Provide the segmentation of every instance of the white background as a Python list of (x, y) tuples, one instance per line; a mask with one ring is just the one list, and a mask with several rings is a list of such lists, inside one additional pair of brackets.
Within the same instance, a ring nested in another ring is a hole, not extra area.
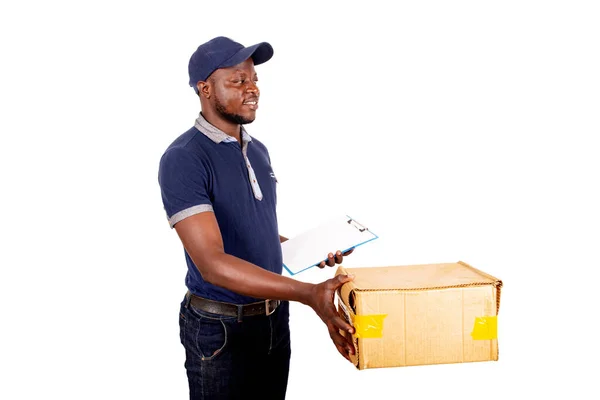
[[(198, 44), (222, 34), (248, 45), (268, 40), (276, 50), (272, 61), (257, 67), (262, 94), (258, 118), (247, 130), (268, 145), (279, 182), (279, 213), (282, 235), (291, 236), (333, 214), (349, 213), (380, 235), (380, 239), (360, 248), (343, 262), (346, 267), (465, 261), (505, 281), (499, 319), (500, 361), (494, 362), (357, 371), (337, 353), (317, 315), (303, 305), (293, 304), (291, 318), (293, 351), (287, 399), (354, 398), (497, 398), (592, 395), (597, 378), (598, 286), (594, 278), (599, 266), (598, 132), (600, 103), (599, 10), (594, 1), (467, 1), (369, 2), (333, 1), (303, 2), (106, 1), (35, 1), (3, 4), (0, 10), (1, 175), (2, 229), (0, 292), (0, 399), (186, 399), (187, 393), (183, 350), (178, 337), (178, 306), (184, 292), (185, 265), (181, 246), (163, 212), (157, 180), (158, 159), (171, 141), (191, 126), (199, 110), (198, 98), (187, 84), (187, 61)], [(336, 269), (312, 269), (300, 278), (317, 282), (332, 277)]]

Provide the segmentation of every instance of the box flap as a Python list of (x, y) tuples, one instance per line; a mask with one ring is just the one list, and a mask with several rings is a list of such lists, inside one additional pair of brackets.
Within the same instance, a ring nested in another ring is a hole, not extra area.
[(501, 281), (463, 262), (445, 263), (382, 267), (348, 268), (340, 267), (338, 273), (346, 273), (355, 275), (353, 282), (347, 289), (360, 291), (367, 290), (415, 290), (487, 285), (501, 286)]

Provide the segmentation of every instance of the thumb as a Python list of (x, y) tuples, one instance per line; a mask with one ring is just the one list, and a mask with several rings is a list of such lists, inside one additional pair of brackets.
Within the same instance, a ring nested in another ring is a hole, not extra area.
[(335, 284), (336, 289), (346, 283), (353, 280), (354, 279), (354, 275), (350, 274), (346, 275), (340, 274), (336, 276), (335, 280), (336, 280)]

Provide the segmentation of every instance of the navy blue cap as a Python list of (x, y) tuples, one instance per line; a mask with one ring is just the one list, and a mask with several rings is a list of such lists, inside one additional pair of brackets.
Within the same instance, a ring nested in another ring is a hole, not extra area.
[(190, 79), (189, 84), (198, 93), (197, 82), (204, 81), (217, 69), (234, 66), (252, 57), (255, 66), (267, 61), (272, 57), (274, 52), (272, 47), (268, 42), (263, 42), (247, 47), (226, 37), (220, 36), (214, 38), (198, 47), (189, 60), (188, 70)]

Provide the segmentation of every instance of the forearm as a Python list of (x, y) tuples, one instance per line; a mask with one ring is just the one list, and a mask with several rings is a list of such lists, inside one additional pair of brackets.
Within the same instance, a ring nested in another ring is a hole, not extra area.
[(204, 279), (217, 286), (219, 286), (243, 295), (258, 298), (281, 300), (297, 301), (307, 305), (310, 300), (312, 290), (315, 285), (299, 281), (271, 272), (238, 258), (224, 253), (211, 257), (211, 265), (203, 275)]

